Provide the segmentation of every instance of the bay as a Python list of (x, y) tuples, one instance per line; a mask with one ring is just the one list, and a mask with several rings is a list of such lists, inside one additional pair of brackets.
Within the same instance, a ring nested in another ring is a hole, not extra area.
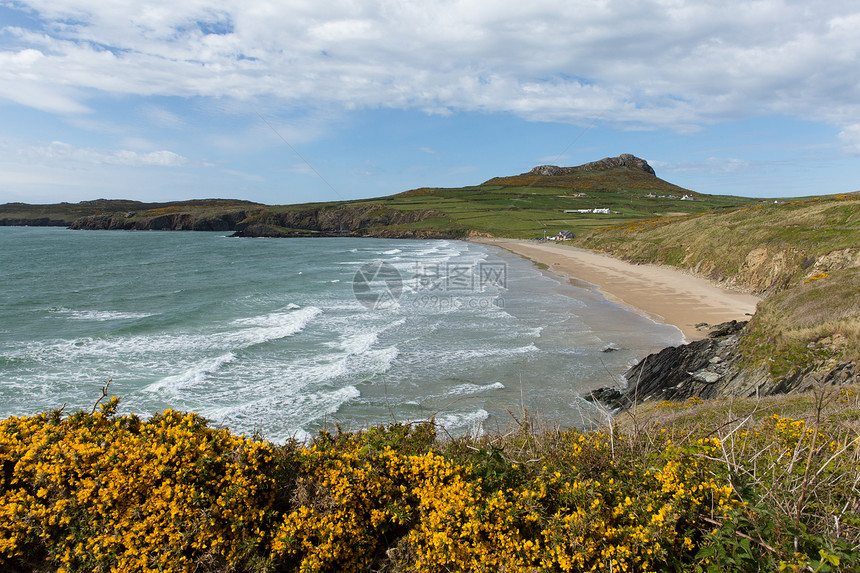
[(680, 332), (606, 300), (594, 290), (575, 285), (501, 249), (464, 241), (339, 238), (235, 239), (220, 233), (72, 231), (63, 228), (0, 228), (0, 417), (28, 415), (60, 407), (90, 410), (106, 383), (121, 400), (120, 412), (147, 416), (167, 408), (198, 412), (216, 425), (240, 433), (258, 432), (275, 443), (293, 436), (302, 438), (323, 428), (357, 429), (377, 424), (435, 419), (444, 432), (459, 434), (506, 427), (524, 409), (562, 426), (583, 426), (598, 415), (580, 396), (594, 387), (616, 384), (626, 368), (646, 354), (683, 341)]

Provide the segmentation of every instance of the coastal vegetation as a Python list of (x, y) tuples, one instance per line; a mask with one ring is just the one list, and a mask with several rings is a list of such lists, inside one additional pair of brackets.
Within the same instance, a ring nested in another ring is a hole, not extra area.
[[(593, 170), (543, 170), (456, 189), (420, 189), (373, 200), (282, 206), (216, 200), (166, 204), (101, 201), (59, 206), (0, 205), (0, 224), (70, 225), (76, 228), (230, 230), (253, 236), (509, 237), (529, 239), (572, 229), (576, 246), (599, 250), (632, 262), (665, 264), (764, 296), (748, 326), (736, 325), (738, 368), (766, 373), (772, 390), (801, 375), (817, 381), (812, 392), (757, 398), (726, 394), (715, 400), (633, 402), (602, 426), (581, 431), (546, 425), (523, 412), (513, 417), (512, 429), (476, 437), (437, 437), (434, 421), (369, 428), (360, 432), (324, 431), (306, 443), (293, 441), (280, 445), (214, 428), (198, 415), (167, 410), (148, 419), (118, 415), (116, 398), (87, 412), (55, 411), (0, 422), (0, 566), (9, 571), (201, 571), (219, 572), (330, 571), (854, 571), (860, 569), (860, 399), (857, 388), (827, 373), (854, 372), (860, 357), (860, 193), (774, 202), (694, 193), (658, 179), (653, 172), (610, 164)], [(576, 211), (608, 208), (601, 215)]]
[(615, 226), (595, 229), (576, 238), (573, 244), (602, 251), (631, 262), (669, 265), (704, 276), (724, 285), (757, 293), (764, 297), (740, 339), (741, 358), (745, 369), (765, 368), (774, 382), (802, 371), (825, 373), (840, 364), (857, 363), (860, 358), (860, 274), (860, 194), (855, 193), (783, 202), (771, 202), (681, 217), (644, 219)]
[(202, 417), (168, 410), (147, 420), (116, 414), (117, 398), (86, 412), (67, 414), (60, 410), (0, 422), (0, 561), (5, 571), (440, 571), (853, 571), (860, 565), (860, 435), (858, 397), (854, 390), (822, 390), (790, 401), (667, 402), (631, 410), (604, 427), (585, 432), (546, 426), (525, 414), (516, 416), (510, 432), (474, 437), (437, 439), (433, 422), (375, 427), (352, 433), (323, 431), (310, 442), (279, 445), (209, 427)]

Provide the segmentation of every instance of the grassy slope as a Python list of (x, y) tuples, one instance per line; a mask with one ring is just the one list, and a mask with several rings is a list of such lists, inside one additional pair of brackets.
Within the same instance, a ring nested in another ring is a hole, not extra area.
[(741, 343), (750, 365), (767, 365), (775, 378), (793, 370), (818, 365), (830, 365), (839, 360), (860, 360), (860, 277), (857, 272), (860, 261), (860, 194), (849, 194), (775, 204), (764, 204), (682, 218), (641, 220), (610, 228), (597, 229), (576, 239), (578, 245), (603, 251), (628, 260), (672, 265), (698, 272), (714, 279), (758, 292), (766, 295)]

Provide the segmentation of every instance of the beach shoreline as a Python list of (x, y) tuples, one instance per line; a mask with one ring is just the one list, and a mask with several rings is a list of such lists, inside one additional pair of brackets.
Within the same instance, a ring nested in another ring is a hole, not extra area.
[(478, 238), (471, 241), (501, 248), (526, 258), (554, 273), (563, 276), (578, 286), (597, 289), (606, 299), (634, 310), (657, 322), (673, 325), (680, 330), (689, 342), (707, 337), (708, 328), (696, 328), (698, 324), (714, 325), (733, 320), (748, 320), (755, 310), (760, 297), (717, 286), (710, 281), (667, 266), (632, 264), (605, 254), (555, 243), (499, 238)]

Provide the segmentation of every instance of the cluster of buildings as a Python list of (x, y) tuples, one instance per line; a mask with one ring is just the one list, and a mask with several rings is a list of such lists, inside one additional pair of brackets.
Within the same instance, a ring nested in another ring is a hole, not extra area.
[(678, 200), (693, 201), (696, 199), (692, 195), (686, 194), (680, 197), (673, 195), (657, 195), (652, 192), (645, 196), (647, 198), (656, 198), (663, 199)]
[(607, 214), (614, 213), (607, 208), (595, 208), (593, 209), (583, 209), (569, 210), (565, 210), (564, 213), (596, 214)]
[(556, 236), (544, 237), (544, 240), (555, 241), (562, 241), (571, 240), (574, 238), (574, 234), (568, 230), (564, 230), (559, 232)]

